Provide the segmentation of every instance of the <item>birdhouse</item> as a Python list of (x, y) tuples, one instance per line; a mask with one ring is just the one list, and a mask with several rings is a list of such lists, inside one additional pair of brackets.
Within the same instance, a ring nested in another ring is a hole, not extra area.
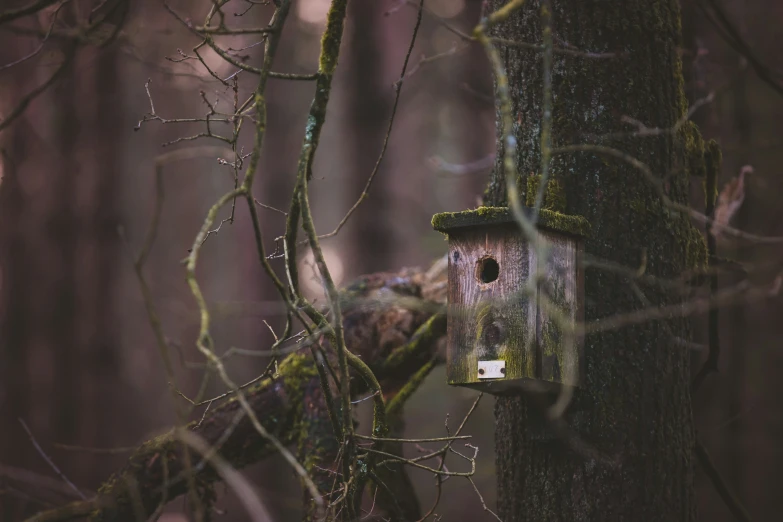
[(533, 242), (522, 230), (509, 209), (504, 207), (481, 207), (475, 210), (434, 215), (432, 222), (434, 229), (447, 234), (449, 243), (447, 342), (447, 376), (449, 384), (470, 387), (494, 394), (514, 394), (526, 389), (557, 389), (557, 383), (578, 386), (583, 374), (582, 342), (570, 327), (583, 319), (583, 270), (581, 260), (583, 241), (589, 230), (589, 224), (584, 218), (542, 210), (539, 215)]

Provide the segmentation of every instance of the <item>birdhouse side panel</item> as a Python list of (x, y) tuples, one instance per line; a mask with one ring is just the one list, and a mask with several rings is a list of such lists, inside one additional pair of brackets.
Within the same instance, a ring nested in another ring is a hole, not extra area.
[(460, 384), (467, 379), (468, 371), (473, 356), (471, 347), (463, 341), (467, 338), (466, 324), (468, 308), (465, 304), (464, 295), (466, 294), (462, 258), (461, 242), (453, 235), (449, 235), (449, 242), (447, 328), (447, 378), (449, 384)]
[[(450, 384), (474, 384), (480, 387), (500, 384), (515, 380), (535, 377), (535, 365), (536, 287), (526, 287), (530, 270), (527, 243), (514, 225), (476, 227), (449, 234), (449, 298), (447, 375)], [(484, 373), (478, 362), (500, 361), (504, 363), (503, 374), (492, 376)]]
[(575, 334), (574, 329), (576, 322), (581, 320), (582, 292), (582, 276), (578, 261), (581, 254), (581, 245), (579, 239), (555, 233), (541, 232), (552, 248), (548, 261), (542, 269), (543, 277), (539, 279), (537, 315), (538, 358), (540, 362), (539, 379), (576, 386), (580, 385), (582, 370), (581, 343)]

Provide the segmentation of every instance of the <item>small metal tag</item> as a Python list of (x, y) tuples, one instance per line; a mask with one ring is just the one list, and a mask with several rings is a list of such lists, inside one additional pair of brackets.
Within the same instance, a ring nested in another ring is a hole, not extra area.
[(500, 379), (505, 378), (505, 361), (499, 360), (493, 361), (478, 361), (478, 379)]

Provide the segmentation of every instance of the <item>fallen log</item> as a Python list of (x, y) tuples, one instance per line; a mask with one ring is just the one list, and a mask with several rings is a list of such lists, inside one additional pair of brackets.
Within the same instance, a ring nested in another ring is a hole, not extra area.
[[(397, 412), (416, 386), (405, 385), (437, 356), (438, 341), (444, 336), (446, 321), (441, 309), (445, 299), (445, 274), (441, 263), (428, 271), (414, 269), (363, 276), (341, 292), (345, 303), (343, 320), (347, 347), (371, 368), (381, 384), (386, 402), (397, 398), (395, 408)], [(208, 504), (215, 497), (211, 486), (222, 479), (218, 470), (199, 454), (187, 450), (176, 430), (173, 429), (140, 445), (123, 466), (100, 487), (95, 497), (38, 513), (29, 522), (59, 521), (83, 518), (95, 522), (113, 522), (145, 520), (173, 499), (194, 490), (202, 503)], [(244, 390), (245, 397), (266, 430), (286, 446), (297, 445), (299, 460), (323, 493), (327, 494), (338, 446), (327, 415), (315, 362), (309, 352), (301, 351), (288, 355), (280, 364), (276, 374)], [(219, 406), (214, 407), (201, 419), (190, 423), (185, 429), (202, 439), (226, 463), (237, 470), (258, 462), (277, 451), (274, 446), (256, 431), (236, 399), (229, 397)], [(357, 396), (368, 391), (361, 379), (352, 379), (351, 394)]]

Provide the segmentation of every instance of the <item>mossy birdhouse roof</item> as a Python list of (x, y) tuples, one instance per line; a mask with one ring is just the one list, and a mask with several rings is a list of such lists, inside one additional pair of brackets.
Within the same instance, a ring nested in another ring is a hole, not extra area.
[[(514, 216), (508, 207), (480, 207), (476, 209), (457, 212), (445, 212), (434, 215), (432, 219), (432, 226), (436, 230), (447, 234), (457, 229), (478, 226), (512, 223), (516, 221)], [(584, 217), (563, 214), (546, 210), (540, 210), (537, 223), (538, 228), (586, 238), (590, 232), (590, 224)], [(522, 207), (524, 214), (532, 217), (532, 209), (528, 207)]]

